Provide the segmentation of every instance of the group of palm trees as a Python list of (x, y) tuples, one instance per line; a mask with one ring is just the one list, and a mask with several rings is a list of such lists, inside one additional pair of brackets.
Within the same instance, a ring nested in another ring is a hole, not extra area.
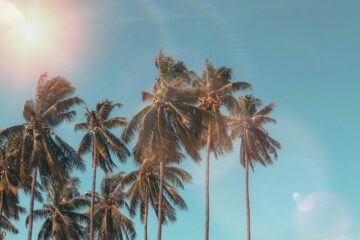
[[(42, 219), (43, 222), (38, 234), (38, 240), (55, 240), (88, 239), (111, 240), (136, 239), (136, 232), (131, 218), (138, 212), (144, 227), (144, 240), (148, 239), (147, 231), (149, 210), (153, 209), (158, 218), (157, 239), (161, 240), (162, 224), (176, 221), (176, 209), (187, 209), (186, 203), (177, 190), (184, 188), (184, 184), (191, 181), (191, 174), (178, 166), (182, 160), (190, 158), (197, 162), (201, 161), (200, 150), (205, 148), (205, 222), (204, 239), (209, 240), (209, 199), (210, 155), (217, 157), (231, 151), (234, 140), (240, 139), (240, 161), (245, 170), (246, 207), (247, 211), (247, 239), (250, 240), (250, 211), (248, 182), (249, 178), (249, 168), (253, 169), (256, 162), (267, 165), (276, 157), (280, 144), (274, 139), (270, 137), (263, 124), (276, 121), (269, 116), (274, 107), (274, 103), (261, 108), (260, 100), (251, 95), (237, 96), (237, 92), (252, 87), (246, 82), (232, 82), (231, 77), (231, 69), (226, 67), (214, 68), (208, 60), (202, 75), (198, 75), (194, 72), (187, 69), (183, 62), (175, 60), (161, 52), (156, 56), (155, 63), (158, 73), (152, 92), (142, 92), (142, 100), (148, 103), (128, 121), (122, 117), (110, 117), (112, 110), (122, 105), (109, 100), (100, 101), (94, 110), (84, 109), (85, 121), (75, 124), (75, 130), (85, 133), (76, 151), (55, 132), (55, 127), (64, 122), (74, 120), (76, 113), (72, 108), (85, 103), (74, 95), (75, 89), (67, 80), (61, 77), (50, 78), (45, 74), (41, 75), (36, 86), (35, 98), (25, 102), (23, 113), (25, 123), (0, 130), (0, 239), (4, 238), (7, 232), (18, 233), (17, 229), (10, 221), (19, 219), (19, 215), (25, 213), (26, 209), (19, 205), (19, 189), (31, 195), (26, 222), (28, 230), (28, 240), (32, 239), (33, 221)], [(85, 170), (84, 157), (91, 152), (92, 180), (91, 192), (82, 194), (77, 190), (81, 180), (71, 176), (72, 170)], [(116, 165), (115, 157), (123, 164), (131, 155), (138, 168), (128, 173), (112, 173)], [(98, 166), (106, 173), (101, 183), (101, 190), (96, 193), (96, 179)], [(41, 209), (34, 209), (34, 201), (44, 202), (43, 194), (47, 194), (47, 200)], [(114, 134), (112, 130), (119, 127), (123, 129), (121, 136)], [(134, 142), (132, 153), (128, 150), (127, 144)]]

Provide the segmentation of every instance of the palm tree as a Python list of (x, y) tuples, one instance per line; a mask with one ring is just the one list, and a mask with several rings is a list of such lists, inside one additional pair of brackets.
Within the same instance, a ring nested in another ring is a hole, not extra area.
[(20, 206), (19, 201), (18, 190), (20, 186), (20, 178), (16, 166), (16, 158), (14, 157), (14, 153), (16, 156), (16, 144), (12, 145), (17, 141), (9, 141), (4, 143), (0, 147), (0, 219), (0, 239), (4, 239), (6, 234), (4, 230), (12, 232), (13, 234), (17, 234), (18, 232), (17, 228), (10, 222), (10, 218), (11, 219), (19, 220), (19, 215), (26, 212), (25, 208)]
[(204, 119), (203, 144), (205, 144), (205, 149), (206, 153), (205, 158), (205, 236), (205, 240), (209, 239), (210, 202), (209, 195), (209, 182), (210, 168), (209, 164), (211, 151), (213, 152), (216, 158), (219, 154), (230, 151), (232, 148), (232, 142), (227, 133), (227, 129), (226, 122), (220, 111), (221, 106), (225, 106), (228, 111), (233, 113), (237, 106), (237, 101), (233, 94), (234, 92), (250, 88), (250, 84), (246, 82), (231, 82), (231, 69), (226, 67), (214, 68), (208, 60), (206, 60), (204, 73), (201, 78), (198, 78), (193, 81), (193, 86), (198, 88), (200, 95), (199, 100), (200, 104), (200, 108), (211, 112), (210, 116)]
[(19, 205), (18, 189), (20, 185), (20, 180), (18, 175), (14, 166), (11, 162), (10, 156), (7, 156), (6, 150), (2, 149), (0, 153), (0, 216), (3, 216), (17, 220), (18, 220), (21, 213), (25, 213), (25, 209)]
[(48, 189), (48, 202), (44, 204), (41, 209), (34, 210), (33, 214), (35, 219), (45, 219), (38, 234), (38, 240), (61, 240), (88, 239), (86, 229), (82, 224), (88, 222), (87, 214), (79, 212), (89, 205), (89, 201), (84, 197), (80, 195), (77, 189), (80, 183), (79, 178), (70, 178), (61, 183), (56, 183)]
[(145, 159), (146, 155), (150, 155), (152, 159), (157, 159), (159, 163), (160, 178), (159, 197), (157, 240), (161, 240), (163, 198), (163, 186), (164, 166), (168, 161), (179, 162), (184, 156), (182, 152), (183, 148), (190, 157), (196, 161), (200, 161), (198, 150), (200, 146), (196, 141), (200, 136), (202, 125), (202, 115), (206, 112), (192, 105), (197, 99), (197, 90), (188, 87), (195, 75), (195, 74), (188, 70), (183, 63), (179, 61), (175, 61), (170, 57), (165, 56), (160, 52), (156, 58), (155, 64), (159, 73), (154, 85), (153, 92), (143, 92), (142, 96), (144, 100), (152, 100), (152, 102), (139, 111), (130, 121), (123, 133), (123, 138), (126, 142), (130, 141), (136, 132), (139, 131), (138, 138), (134, 150), (134, 161), (139, 163)]
[(250, 208), (249, 191), (248, 187), (249, 183), (249, 166), (254, 170), (254, 164), (257, 162), (265, 166), (272, 164), (272, 155), (277, 159), (277, 150), (281, 148), (280, 143), (271, 137), (265, 129), (263, 124), (270, 122), (274, 123), (277, 121), (269, 116), (275, 105), (272, 103), (263, 107), (259, 111), (258, 109), (261, 105), (261, 101), (258, 99), (250, 95), (246, 95), (239, 99), (239, 108), (230, 119), (229, 124), (232, 131), (232, 135), (241, 138), (240, 151), (240, 161), (245, 169), (245, 180), (247, 220), (247, 239), (251, 240), (250, 221)]
[(5, 208), (6, 213), (9, 213), (9, 210), (12, 209), (10, 205), (16, 203), (17, 197), (17, 192), (20, 186), (20, 178), (18, 173), (16, 170), (15, 162), (11, 154), (11, 141), (6, 143), (0, 147), (0, 216), (2, 216), (4, 208)]
[[(105, 176), (102, 180), (101, 187), (101, 193), (95, 193), (94, 218), (94, 231), (96, 239), (103, 240), (131, 240), (136, 238), (136, 234), (134, 226), (132, 221), (123, 214), (120, 210), (121, 208), (125, 208), (129, 210), (128, 204), (126, 202), (126, 196), (122, 191), (123, 189), (118, 187), (119, 183), (123, 177), (121, 173), (109, 177)], [(88, 193), (87, 196), (91, 196)]]
[[(27, 181), (21, 184), (21, 178), (20, 174), (19, 169), (20, 164), (18, 155), (20, 152), (19, 146), (21, 142), (16, 139), (20, 136), (15, 135), (7, 141), (2, 143), (0, 147), (0, 216), (4, 215), (5, 217), (10, 218), (17, 220), (19, 219), (19, 215), (26, 212), (26, 209), (19, 205), (19, 200), (18, 189), (21, 187), (25, 192), (29, 192), (31, 188), (31, 184)], [(39, 183), (36, 183), (36, 186), (34, 194), (37, 201), (42, 202), (43, 200), (41, 195), (42, 187)], [(28, 175), (24, 177), (29, 177)]]
[(124, 163), (127, 157), (131, 155), (123, 142), (111, 132), (111, 129), (126, 125), (126, 120), (122, 117), (109, 118), (110, 114), (115, 107), (121, 107), (121, 104), (117, 103), (114, 104), (111, 100), (100, 101), (96, 106), (96, 111), (90, 111), (86, 108), (83, 110), (87, 119), (86, 122), (77, 123), (75, 126), (75, 130), (84, 130), (86, 132), (78, 148), (78, 154), (83, 155), (88, 152), (92, 151), (92, 167), (93, 171), (92, 180), (92, 191), (90, 215), (90, 240), (94, 240), (94, 206), (96, 182), (96, 170), (98, 166), (107, 173), (111, 172), (116, 165), (112, 159), (111, 152), (115, 154), (120, 161), (120, 162)]
[[(85, 167), (81, 158), (77, 155), (75, 150), (56, 134), (52, 128), (58, 125), (64, 121), (71, 121), (77, 113), (70, 108), (83, 102), (79, 97), (71, 97), (75, 90), (69, 82), (62, 77), (47, 78), (47, 74), (42, 74), (39, 79), (36, 88), (35, 99), (26, 101), (24, 107), (23, 113), (26, 123), (10, 127), (0, 132), (0, 141), (5, 141), (10, 139), (15, 136), (20, 139), (19, 148), (20, 175), (22, 179), (22, 184), (26, 186), (30, 180), (31, 182), (29, 215), (28, 234), (28, 240), (32, 239), (33, 215), (33, 211), (37, 174), (39, 172), (42, 184), (47, 186), (54, 181), (61, 181), (67, 177), (69, 173), (73, 168), (82, 169)], [(31, 176), (27, 175), (31, 172)]]
[(0, 174), (1, 180), (0, 185), (0, 224), (1, 234), (3, 234), (3, 238), (5, 238), (6, 232), (4, 231), (9, 231), (14, 234), (18, 234), (18, 229), (10, 222), (10, 218), (11, 219), (19, 220), (19, 215), (26, 212), (24, 208), (20, 206), (19, 201), (19, 197), (17, 191), (19, 185), (16, 181), (16, 174), (12, 166), (8, 164), (7, 160), (5, 160), (4, 155), (4, 150), (1, 154), (0, 165)]
[[(140, 219), (144, 226), (144, 240), (148, 240), (147, 233), (147, 229), (149, 205), (149, 202), (157, 215), (158, 211), (158, 199), (160, 180), (160, 176), (159, 165), (150, 160), (144, 160), (139, 168), (127, 174), (121, 183), (123, 186), (130, 185), (130, 186), (126, 193), (130, 200), (130, 212), (131, 216), (135, 216), (138, 206), (140, 209)], [(164, 189), (164, 193), (162, 197), (164, 203), (163, 218), (164, 223), (168, 221), (172, 222), (176, 221), (176, 216), (175, 207), (182, 209), (188, 209), (185, 202), (176, 190), (176, 188), (184, 188), (183, 183), (191, 181), (191, 175), (184, 170), (178, 167), (168, 165), (164, 165), (164, 179), (163, 183)]]

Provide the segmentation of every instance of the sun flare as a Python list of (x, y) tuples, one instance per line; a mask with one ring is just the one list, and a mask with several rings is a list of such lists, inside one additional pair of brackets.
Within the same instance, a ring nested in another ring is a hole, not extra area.
[(30, 41), (34, 39), (34, 38), (38, 36), (39, 32), (39, 30), (31, 23), (27, 23), (24, 28), (24, 32), (26, 40)]
[(4, 0), (0, 0), (0, 62), (1, 60), (0, 70), (9, 74), (13, 74), (22, 75), (43, 72), (45, 69), (51, 71), (56, 71), (65, 64), (69, 64), (70, 61), (75, 58), (74, 54), (77, 54), (78, 45), (82, 34), (79, 17), (76, 13), (74, 4), (70, 1), (52, 2), (44, 2), (36, 4), (28, 4), (26, 5), (21, 2)]

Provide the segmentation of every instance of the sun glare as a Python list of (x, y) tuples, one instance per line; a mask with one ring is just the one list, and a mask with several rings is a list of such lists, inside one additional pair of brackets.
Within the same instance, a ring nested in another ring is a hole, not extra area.
[(24, 28), (24, 32), (26, 40), (31, 41), (32, 39), (33, 41), (35, 37), (38, 36), (39, 32), (39, 29), (35, 28), (37, 27), (35, 26), (31, 23), (27, 23)]
[(75, 58), (82, 33), (80, 25), (80, 16), (76, 13), (74, 4), (70, 1), (52, 2), (38, 2), (38, 4), (32, 4), (24, 5), (23, 3), (14, 1), (0, 0), (0, 69), (3, 73), (10, 74), (25, 75), (36, 73), (41, 73), (45, 69), (51, 71), (57, 71), (65, 65), (73, 65), (69, 62)]

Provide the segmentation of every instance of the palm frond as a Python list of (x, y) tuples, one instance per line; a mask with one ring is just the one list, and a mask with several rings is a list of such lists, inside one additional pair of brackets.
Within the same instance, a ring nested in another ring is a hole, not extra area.
[(122, 127), (126, 126), (127, 122), (125, 118), (121, 117), (117, 117), (113, 118), (105, 120), (102, 122), (103, 126), (107, 128), (107, 129), (111, 129), (117, 127)]

